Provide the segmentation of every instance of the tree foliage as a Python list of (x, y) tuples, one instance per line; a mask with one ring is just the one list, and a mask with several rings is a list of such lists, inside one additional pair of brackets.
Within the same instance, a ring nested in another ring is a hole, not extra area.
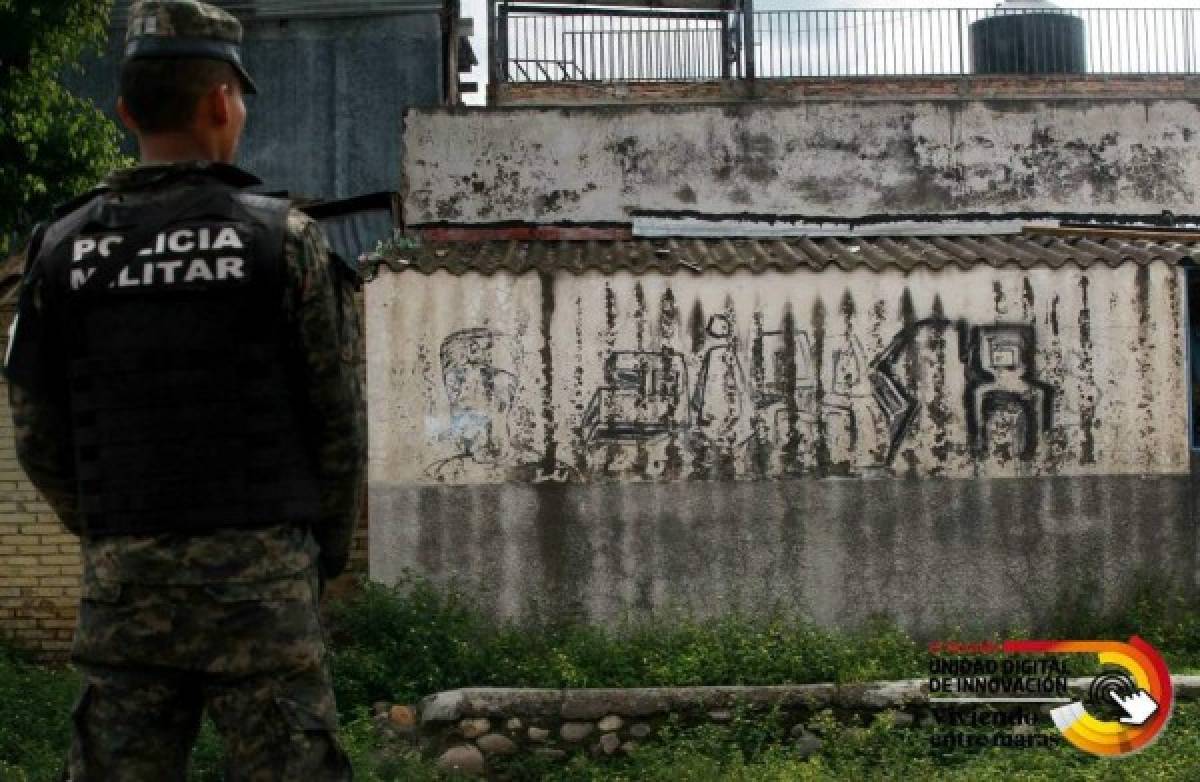
[(0, 0), (0, 255), (9, 251), (12, 238), (28, 230), (34, 221), (47, 217), (53, 206), (94, 186), (106, 172), (123, 161), (118, 149), (120, 130), (89, 101), (71, 94), (60, 81), (63, 73), (78, 66), (80, 57), (89, 50), (99, 50), (106, 38), (112, 0)]

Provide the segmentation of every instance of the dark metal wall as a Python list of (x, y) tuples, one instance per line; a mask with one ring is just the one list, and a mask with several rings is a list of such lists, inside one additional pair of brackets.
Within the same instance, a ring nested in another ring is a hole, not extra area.
[[(324, 199), (399, 189), (402, 148), (401, 122), (406, 109), (413, 106), (436, 106), (442, 102), (444, 80), (442, 19), (431, 3), (343, 4), (342, 16), (312, 14), (312, 2), (292, 16), (285, 15), (280, 3), (273, 3), (270, 10), (244, 16), (246, 27), (245, 62), (260, 87), (260, 94), (246, 99), (250, 115), (238, 162), (264, 179), (268, 188)], [(90, 98), (114, 118), (120, 50), (125, 32), (120, 8), (114, 18), (113, 38), (106, 54), (85, 63), (83, 72), (66, 76), (68, 82), (77, 92)], [(133, 143), (127, 139), (127, 150), (133, 154)]]

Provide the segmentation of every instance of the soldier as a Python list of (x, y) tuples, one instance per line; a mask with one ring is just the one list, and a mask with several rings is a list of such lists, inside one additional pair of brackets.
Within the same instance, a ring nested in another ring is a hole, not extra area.
[(240, 60), (241, 25), (226, 12), (195, 0), (148, 1), (132, 5), (117, 113), (138, 139), (141, 165), (111, 174), (102, 186), (56, 211), (53, 221), (33, 232), (7, 364), (20, 463), (69, 529), (80, 535), (84, 565), (81, 606), (71, 654), (83, 677), (68, 758), (69, 780), (181, 780), (205, 710), (224, 739), (229, 780), (344, 780), (352, 773), (335, 737), (337, 718), (318, 610), (320, 583), (343, 570), (360, 505), (365, 463), (365, 418), (357, 366), (361, 353), (352, 270), (331, 253), (314, 223), (281, 200), (247, 193), (259, 180), (231, 165), (247, 113), (241, 96), (256, 89)]

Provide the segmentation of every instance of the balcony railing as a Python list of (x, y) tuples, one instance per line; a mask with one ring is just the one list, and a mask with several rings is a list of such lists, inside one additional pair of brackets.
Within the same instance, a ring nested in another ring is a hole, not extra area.
[(499, 4), (495, 18), (501, 31), (492, 50), (499, 63), (494, 77), (511, 82), (542, 81), (681, 81), (731, 77), (733, 52), (723, 51), (723, 40), (728, 47), (736, 16), (720, 11), (676, 11), (515, 5)]
[(1114, 9), (1000, 8), (982, 9), (929, 9), (913, 8), (768, 11), (749, 13), (697, 10), (628, 9), (500, 3), (494, 6), (492, 78), (512, 82), (549, 81), (612, 82), (623, 81), (690, 81), (714, 79), (897, 76), (961, 76), (989, 73), (1192, 74), (1200, 67), (1200, 49), (1197, 38), (1200, 8)]

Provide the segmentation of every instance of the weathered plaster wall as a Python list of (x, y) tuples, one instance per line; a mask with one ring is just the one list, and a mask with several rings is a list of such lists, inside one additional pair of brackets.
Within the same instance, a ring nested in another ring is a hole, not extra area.
[(371, 575), (390, 582), (407, 569), (465, 584), (501, 615), (577, 614), (600, 620), (677, 606), (705, 613), (779, 605), (829, 624), (850, 624), (882, 610), (918, 632), (967, 621), (987, 627), (1046, 619), (1065, 602), (1095, 610), (1116, 605), (1139, 578), (1150, 575), (1186, 592), (1196, 583), (1196, 534), (1191, 521), (1180, 270), (1159, 263), (1146, 267), (964, 270), (716, 275), (382, 275), (367, 290)]
[(1114, 75), (1050, 74), (970, 75), (953, 76), (913, 76), (760, 78), (753, 80), (670, 82), (558, 82), (488, 83), (489, 105), (520, 106), (550, 106), (618, 104), (707, 103), (726, 101), (791, 101), (845, 99), (937, 100), (942, 99), (1012, 99), (1055, 100), (1068, 97), (1107, 98), (1118, 96), (1134, 101), (1159, 98), (1193, 99), (1200, 96), (1200, 78), (1183, 74)]
[(673, 210), (718, 213), (784, 214), (841, 219), (884, 215), (1006, 213), (1196, 214), (1200, 169), (1200, 107), (1192, 100), (1079, 99), (1053, 100), (810, 101), (798, 104), (742, 104), (475, 110), (427, 109), (409, 111), (405, 127), (406, 219), (408, 223), (527, 221), (627, 221), (632, 210)]

